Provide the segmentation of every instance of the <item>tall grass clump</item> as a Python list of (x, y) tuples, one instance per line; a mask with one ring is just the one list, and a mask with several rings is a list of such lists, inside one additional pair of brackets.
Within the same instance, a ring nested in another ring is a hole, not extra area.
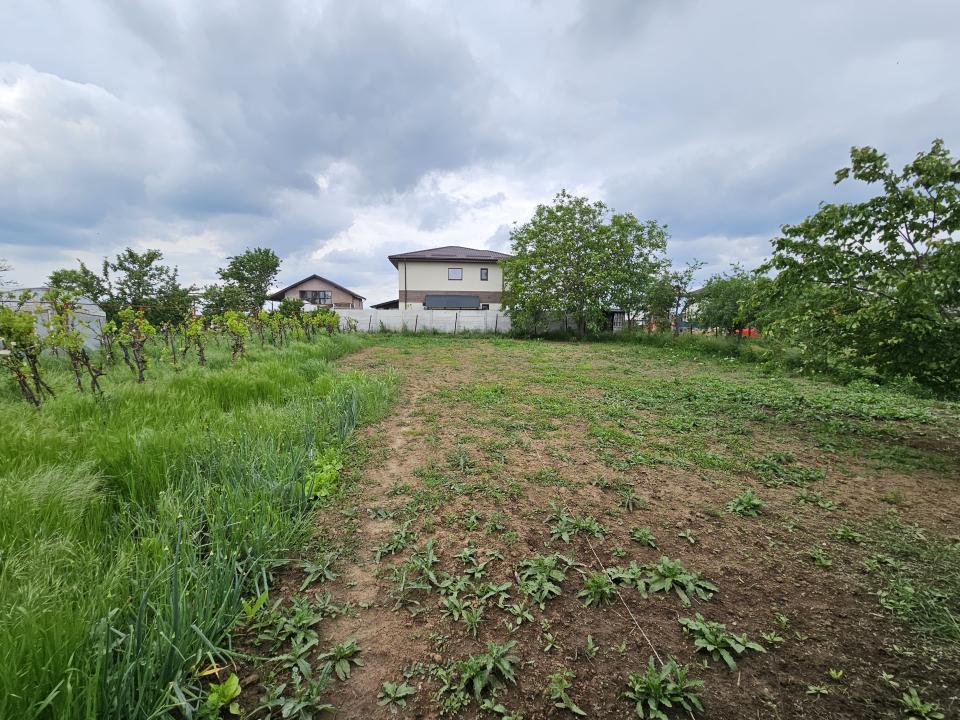
[(308, 476), (316, 453), (346, 443), (356, 425), (382, 412), (392, 394), (391, 382), (333, 368), (331, 361), (360, 344), (356, 337), (335, 335), (278, 349), (252, 350), (235, 366), (216, 348), (206, 368), (172, 368), (155, 364), (149, 382), (139, 385), (116, 368), (102, 397), (61, 391), (38, 410), (6, 394), (0, 401), (0, 718), (149, 718), (171, 713), (181, 717), (193, 694), (196, 672), (214, 658), (237, 616), (241, 598), (264, 588), (267, 564), (306, 538), (312, 501)]

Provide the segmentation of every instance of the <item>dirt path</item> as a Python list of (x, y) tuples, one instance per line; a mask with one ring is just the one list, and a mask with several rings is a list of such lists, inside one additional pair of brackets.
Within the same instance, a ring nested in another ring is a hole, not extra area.
[[(395, 525), (391, 519), (377, 516), (375, 511), (395, 512), (403, 503), (389, 493), (395, 485), (416, 481), (415, 470), (424, 463), (425, 453), (417, 431), (416, 416), (425, 396), (457, 380), (456, 372), (430, 374), (427, 379), (416, 380), (407, 369), (403, 372), (398, 398), (391, 413), (378, 422), (361, 430), (357, 441), (367, 444), (376, 459), (366, 464), (358, 491), (351, 499), (356, 508), (356, 524), (346, 533), (341, 534), (342, 544), (356, 549), (340, 577), (324, 586), (341, 602), (348, 602), (356, 608), (356, 614), (338, 617), (324, 624), (323, 633), (330, 644), (348, 637), (354, 637), (362, 649), (364, 666), (353, 671), (349, 682), (335, 684), (330, 695), (330, 702), (338, 708), (336, 718), (394, 717), (393, 713), (377, 704), (377, 695), (383, 681), (400, 682), (404, 667), (433, 654), (429, 642), (406, 611), (395, 609), (396, 601), (390, 597), (390, 585), (380, 577), (386, 567), (374, 559), (373, 548), (390, 537)], [(378, 348), (370, 348), (349, 357), (349, 367), (376, 370), (380, 366)], [(323, 528), (342, 525), (342, 516), (334, 509), (320, 514), (318, 521)]]

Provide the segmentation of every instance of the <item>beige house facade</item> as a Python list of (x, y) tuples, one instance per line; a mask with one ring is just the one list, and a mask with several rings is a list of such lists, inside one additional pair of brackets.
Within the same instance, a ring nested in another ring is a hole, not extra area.
[(403, 310), (422, 309), (469, 309), (498, 310), (502, 309), (503, 277), (502, 261), (511, 256), (499, 252), (455, 246), (444, 247), (388, 256), (389, 260), (398, 269), (399, 308)]
[(305, 304), (318, 307), (354, 309), (362, 309), (365, 298), (335, 282), (318, 275), (314, 274), (268, 296), (267, 300), (280, 301), (284, 299), (298, 299), (303, 300)]

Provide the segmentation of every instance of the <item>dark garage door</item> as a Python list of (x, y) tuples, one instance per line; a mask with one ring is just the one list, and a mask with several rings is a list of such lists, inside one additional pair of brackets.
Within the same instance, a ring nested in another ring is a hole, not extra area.
[(427, 309), (480, 309), (480, 300), (479, 296), (464, 295), (425, 294), (424, 304)]

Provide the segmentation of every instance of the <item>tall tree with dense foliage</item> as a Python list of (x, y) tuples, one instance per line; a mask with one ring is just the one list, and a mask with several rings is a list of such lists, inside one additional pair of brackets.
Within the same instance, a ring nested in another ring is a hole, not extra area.
[(239, 302), (240, 306), (224, 309), (236, 309), (252, 311), (259, 311), (265, 303), (267, 294), (279, 271), (280, 259), (273, 250), (266, 248), (251, 248), (238, 255), (229, 257), (227, 267), (218, 269), (218, 274), (224, 284), (220, 296), (230, 302)]
[(956, 236), (960, 226), (960, 161), (953, 158), (940, 139), (935, 141), (929, 151), (920, 153), (898, 173), (891, 169), (886, 156), (870, 146), (851, 149), (851, 165), (836, 172), (835, 184), (852, 177), (879, 188), (879, 194), (861, 203), (826, 204), (799, 224), (782, 228), (782, 235), (773, 241), (774, 254), (768, 266), (778, 271), (770, 297), (782, 304), (773, 329), (797, 339), (802, 350), (814, 362), (830, 366), (854, 366), (871, 370), (883, 376), (907, 376), (942, 392), (960, 391), (960, 248)]
[(203, 314), (209, 317), (220, 315), (228, 311), (246, 309), (249, 305), (249, 299), (242, 289), (232, 284), (213, 284), (205, 288), (202, 294)]
[(740, 333), (744, 328), (757, 325), (757, 316), (756, 309), (751, 300), (757, 294), (758, 286), (768, 280), (756, 273), (747, 272), (740, 264), (734, 264), (728, 273), (713, 275), (704, 285), (696, 296), (696, 319), (703, 327), (715, 329), (727, 334)]
[(125, 307), (142, 308), (146, 318), (154, 325), (180, 323), (191, 314), (193, 288), (180, 286), (177, 268), (162, 264), (163, 255), (159, 250), (151, 249), (139, 253), (127, 247), (112, 260), (104, 258), (99, 274), (82, 263), (75, 269), (60, 269), (51, 273), (48, 281), (51, 287), (89, 298), (104, 310), (109, 320), (115, 320), (120, 310)]
[(653, 278), (645, 295), (643, 310), (645, 318), (645, 327), (648, 333), (652, 332), (655, 327), (660, 333), (670, 328), (670, 318), (676, 299), (676, 294), (669, 267), (665, 268)]
[(671, 327), (672, 320), (681, 317), (691, 303), (693, 297), (691, 288), (696, 272), (703, 266), (702, 262), (696, 260), (687, 263), (682, 269), (665, 264), (650, 281), (644, 297), (642, 307), (646, 320), (646, 325), (648, 332), (654, 327), (660, 332), (664, 332)]
[(634, 324), (643, 313), (657, 276), (670, 266), (665, 254), (668, 236), (666, 227), (652, 219), (640, 224), (632, 214), (613, 215), (610, 224), (610, 249), (613, 255), (614, 264), (609, 270), (611, 282), (610, 303), (625, 312), (628, 327)]
[(513, 257), (504, 262), (504, 301), (515, 327), (524, 332), (544, 331), (550, 321), (571, 319), (581, 332), (600, 329), (604, 324), (606, 310), (619, 303), (634, 311), (640, 307), (643, 289), (662, 262), (661, 254), (666, 244), (666, 230), (653, 221), (642, 223), (630, 213), (614, 213), (603, 203), (571, 195), (564, 190), (557, 194), (552, 205), (539, 205), (531, 220), (515, 229), (511, 234)]

